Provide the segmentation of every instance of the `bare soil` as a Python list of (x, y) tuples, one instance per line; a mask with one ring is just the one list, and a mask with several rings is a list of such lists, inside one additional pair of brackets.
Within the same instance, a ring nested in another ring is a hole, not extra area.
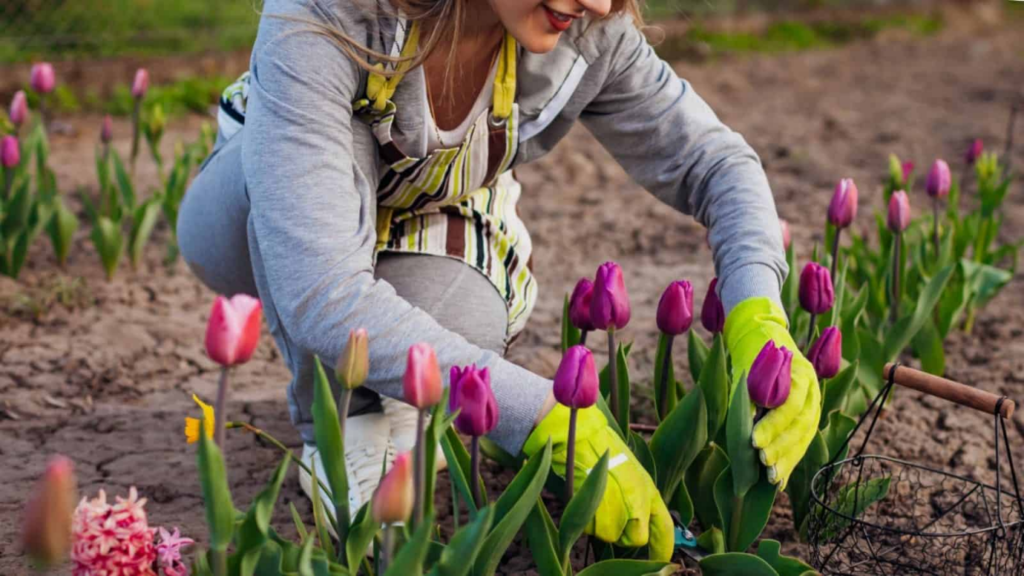
[[(197, 412), (189, 396), (214, 397), (218, 369), (203, 353), (202, 336), (212, 296), (179, 261), (168, 269), (162, 263), (168, 231), (160, 229), (140, 271), (121, 270), (112, 282), (105, 281), (87, 231), (80, 232), (66, 270), (59, 270), (44, 239), (39, 240), (21, 280), (0, 279), (0, 574), (27, 574), (18, 536), (25, 497), (50, 456), (59, 452), (75, 459), (82, 494), (123, 494), (134, 484), (146, 498), (152, 525), (180, 526), (183, 533), (202, 541), (206, 531), (193, 449), (183, 443), (183, 417)], [(880, 193), (890, 151), (926, 167), (934, 157), (948, 157), (956, 170), (969, 139), (980, 137), (992, 148), (1002, 149), (1009, 106), (1024, 86), (1024, 55), (1018, 22), (985, 27), (955, 26), (927, 40), (896, 33), (830, 51), (723, 59), (676, 66), (728, 124), (746, 136), (765, 162), (781, 215), (791, 222), (799, 255), (806, 257), (823, 238), (822, 222), (835, 180), (852, 176), (860, 184), (864, 227), (872, 224), (867, 215), (881, 208)], [(558, 361), (558, 326), (563, 294), (605, 260), (616, 259), (625, 268), (635, 313), (624, 339), (636, 341), (633, 365), (636, 410), (651, 411), (650, 386), (656, 335), (654, 312), (661, 290), (673, 279), (688, 278), (702, 296), (714, 273), (701, 226), (654, 200), (634, 184), (585, 130), (577, 127), (550, 156), (518, 171), (526, 190), (521, 209), (536, 244), (535, 270), (543, 289), (531, 322), (509, 357), (540, 374), (553, 375)], [(911, 391), (900, 393), (876, 430), (870, 450), (991, 481), (994, 476), (991, 418)], [(980, 315), (973, 335), (954, 334), (947, 343), (949, 377), (1015, 399), (1024, 398), (1024, 287), (1019, 277)], [(284, 391), (290, 375), (268, 336), (251, 362), (235, 372), (230, 417), (266, 429), (297, 450), (302, 444), (289, 423)], [(67, 118), (71, 132), (53, 138), (53, 159), (65, 193), (93, 185), (93, 148), (99, 124), (98, 117)], [(236, 504), (244, 506), (260, 489), (281, 455), (243, 431), (231, 431), (227, 443), (231, 487)], [(796, 538), (786, 497), (781, 496), (765, 535), (785, 542), (788, 553), (810, 556)], [(294, 469), (284, 486), (274, 522), (286, 534), (294, 533), (286, 511), (292, 501), (311, 524), (310, 505), (301, 494)], [(1007, 240), (1024, 234), (1024, 198), (1019, 184), (1005, 206)], [(502, 567), (509, 574), (533, 570), (529, 552), (515, 543)], [(1010, 432), (1015, 459), (1024, 463), (1024, 416), (1015, 414)], [(193, 139), (201, 119), (191, 118), (170, 128), (167, 153), (176, 139)], [(487, 473), (497, 477), (494, 490), (511, 476), (490, 462)], [(127, 126), (120, 123), (118, 147), (128, 151)], [(155, 173), (143, 159), (142, 178), (155, 185)], [(1024, 147), (1019, 147), (1013, 163), (1024, 167)], [(442, 477), (438, 493), (447, 494), (447, 477)], [(679, 354), (678, 372), (685, 367), (685, 354)]]

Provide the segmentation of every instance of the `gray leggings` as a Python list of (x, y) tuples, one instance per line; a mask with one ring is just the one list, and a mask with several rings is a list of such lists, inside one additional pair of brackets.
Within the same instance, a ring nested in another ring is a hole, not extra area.
[[(189, 189), (180, 208), (177, 231), (181, 252), (190, 269), (213, 291), (227, 295), (242, 293), (258, 296), (249, 252), (248, 221), (250, 207), (241, 160), (241, 136), (226, 140), (220, 139)], [(499, 293), (485, 276), (461, 261), (436, 256), (384, 253), (379, 256), (374, 275), (392, 284), (399, 296), (428, 313), (447, 329), (460, 334), (476, 346), (505, 354), (508, 321), (507, 308)], [(312, 354), (298, 354), (290, 367), (293, 376), (288, 395), (292, 420), (306, 442), (313, 442), (311, 411), (313, 363)], [(350, 415), (380, 410), (380, 398), (375, 392), (361, 387), (353, 396)], [(271, 331), (280, 348), (289, 344), (281, 331), (272, 324)], [(332, 370), (327, 370), (333, 389), (338, 390)]]

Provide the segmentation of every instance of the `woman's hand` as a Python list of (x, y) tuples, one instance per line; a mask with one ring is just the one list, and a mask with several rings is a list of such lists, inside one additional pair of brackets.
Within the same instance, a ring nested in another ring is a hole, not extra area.
[[(615, 431), (610, 428), (604, 415), (596, 406), (578, 410), (577, 421), (575, 459), (576, 488), (582, 485), (582, 481), (605, 453), (609, 454), (608, 483), (594, 519), (585, 531), (603, 541), (626, 547), (641, 547), (649, 544), (651, 560), (667, 561), (671, 558), (674, 545), (674, 524), (656, 486), (650, 476)], [(542, 450), (550, 437), (553, 447), (553, 470), (564, 478), (566, 466), (569, 408), (557, 404), (540, 423), (525, 443), (523, 451), (529, 458)]]
[(754, 427), (752, 442), (760, 451), (761, 462), (768, 468), (768, 480), (784, 489), (790, 476), (813, 440), (821, 413), (821, 393), (814, 368), (801, 352), (789, 333), (785, 314), (778, 305), (767, 298), (751, 298), (742, 302), (731, 311), (727, 319), (724, 332), (726, 345), (732, 357), (733, 370), (736, 375), (748, 373), (756, 357), (767, 342), (771, 341), (793, 352), (791, 389), (788, 399), (779, 407), (771, 411)]

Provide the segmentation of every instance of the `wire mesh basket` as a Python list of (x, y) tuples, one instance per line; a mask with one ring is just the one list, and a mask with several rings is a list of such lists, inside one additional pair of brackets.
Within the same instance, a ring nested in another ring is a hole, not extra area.
[[(825, 575), (1024, 575), (1024, 511), (1004, 421), (1011, 416), (1015, 405), (1009, 399), (897, 365), (886, 366), (887, 382), (858, 423), (847, 444), (866, 421), (870, 423), (861, 446), (854, 456), (829, 462), (813, 477), (811, 490), (812, 506), (808, 527), (812, 564)], [(996, 469), (995, 486), (948, 472), (885, 456), (863, 454), (882, 409), (896, 383), (992, 414)], [(1005, 452), (1012, 486), (1004, 488), (1000, 451)], [(846, 444), (836, 455), (844, 454)]]

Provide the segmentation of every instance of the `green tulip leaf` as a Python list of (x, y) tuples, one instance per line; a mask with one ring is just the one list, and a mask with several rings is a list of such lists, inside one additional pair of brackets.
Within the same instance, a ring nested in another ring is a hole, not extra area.
[[(442, 395), (442, 399), (433, 407), (431, 417), (424, 433), (424, 447), (425, 453), (424, 472), (425, 484), (423, 493), (427, 495), (424, 501), (424, 515), (434, 515), (434, 497), (437, 472), (437, 448), (441, 438), (454, 420), (455, 415), (447, 415), (447, 407), (449, 403), (450, 388), (445, 388)], [(482, 497), (486, 497), (486, 491), (481, 491)]]
[(819, 429), (827, 426), (829, 415), (836, 410), (842, 410), (850, 393), (855, 387), (859, 363), (854, 362), (835, 376), (836, 377), (822, 381), (823, 393), (823, 399), (822, 410), (819, 425)]
[(558, 538), (558, 532), (544, 504), (542, 499), (538, 499), (526, 522), (524, 529), (533, 559), (541, 576), (564, 576), (565, 571), (562, 566), (556, 547), (556, 542)]
[(348, 570), (353, 574), (357, 574), (362, 560), (365, 556), (367, 550), (380, 528), (379, 523), (374, 520), (370, 509), (372, 502), (366, 502), (358, 511), (354, 517), (345, 542), (345, 547)]
[(704, 531), (697, 539), (697, 545), (709, 554), (722, 554), (726, 552), (725, 536), (718, 527), (713, 526), (709, 529)]
[(710, 349), (702, 338), (692, 329), (688, 334), (688, 357), (689, 365), (692, 381), (695, 383), (699, 382), (700, 375), (710, 353)]
[(798, 281), (799, 277), (796, 266), (795, 249), (792, 243), (786, 252), (786, 260), (790, 271), (785, 280), (781, 292), (782, 303), (788, 318), (793, 318), (799, 306), (798, 293)]
[(829, 460), (829, 449), (822, 432), (817, 432), (807, 451), (792, 473), (788, 482), (786, 491), (789, 496), (793, 512), (794, 524), (803, 539), (806, 540), (806, 520), (809, 516), (811, 508), (811, 500), (812, 480), (814, 476)]
[(335, 554), (332, 541), (327, 527), (329, 521), (325, 516), (326, 509), (321, 494), (320, 483), (316, 480), (318, 479), (316, 462), (314, 459), (311, 464), (311, 475), (312, 479), (311, 483), (313, 492), (311, 500), (312, 500), (315, 533), (319, 539), (321, 547), (329, 554), (333, 557)]
[(781, 554), (781, 544), (775, 540), (766, 539), (759, 541), (757, 549), (757, 556), (767, 563), (781, 576), (802, 576), (807, 573), (816, 574), (815, 570), (810, 566), (796, 558), (785, 556)]
[(592, 521), (602, 500), (607, 484), (609, 455), (606, 451), (595, 465), (566, 506), (560, 522), (559, 533), (559, 552), (562, 566), (569, 566), (569, 553), (586, 528)]
[(319, 358), (315, 358), (314, 379), (314, 398), (312, 410), (316, 443), (331, 491), (329, 497), (335, 511), (335, 527), (340, 541), (345, 543), (350, 522), (349, 503), (349, 488), (344, 455), (344, 436), (341, 427), (337, 407), (326, 372)]
[(753, 423), (751, 411), (752, 406), (747, 388), (746, 375), (744, 374), (739, 381), (733, 394), (727, 418), (727, 451), (731, 465), (731, 474), (733, 481), (733, 497), (742, 498), (758, 481), (761, 467), (757, 453), (752, 443), (752, 433)]
[[(662, 332), (659, 337), (654, 366), (654, 397), (656, 414), (660, 422), (662, 414), (668, 414), (674, 408), (678, 401), (674, 368), (672, 358), (673, 352), (671, 344), (675, 339)], [(667, 377), (664, 373), (667, 360)], [(666, 406), (661, 405), (663, 398)]]
[(932, 313), (938, 303), (943, 291), (956, 269), (956, 265), (950, 265), (941, 269), (929, 282), (920, 295), (911, 315), (900, 320), (886, 334), (883, 347), (884, 353), (883, 363), (894, 359), (908, 346), (913, 338), (932, 317)]
[(26, 260), (28, 251), (29, 241), (29, 232), (25, 229), (16, 234), (8, 268), (8, 275), (13, 278), (17, 278)]
[(113, 161), (115, 176), (124, 206), (130, 211), (134, 211), (136, 204), (136, 194), (130, 177), (124, 166), (119, 154), (113, 148), (110, 151)]
[(75, 213), (68, 209), (61, 198), (57, 197), (55, 201), (55, 207), (53, 216), (47, 225), (47, 230), (59, 264), (63, 267), (67, 261), (74, 235), (79, 227), (79, 222)]
[(656, 464), (654, 458), (646, 441), (637, 433), (630, 431), (627, 441), (627, 445), (650, 476), (656, 483), (658, 477)]
[(769, 482), (763, 473), (758, 482), (747, 493), (744, 497), (734, 497), (733, 492), (733, 483), (731, 467), (726, 469), (715, 483), (714, 498), (722, 517), (727, 549), (733, 552), (744, 552), (757, 540), (767, 523), (776, 497), (777, 487)]
[[(441, 446), (447, 462), (450, 480), (455, 486), (461, 497), (461, 501), (467, 504), (471, 516), (476, 513), (477, 509), (470, 490), (471, 456), (466, 449), (458, 435), (453, 428), (449, 426), (440, 440)], [(481, 494), (485, 492), (482, 480), (478, 478), (481, 483)]]
[(289, 510), (295, 527), (300, 539), (305, 539), (308, 532), (298, 511), (295, 507), (294, 502), (289, 502)]
[(235, 509), (231, 497), (224, 460), (221, 451), (207, 434), (205, 425), (199, 425), (200, 435), (197, 456), (197, 465), (206, 513), (207, 524), (209, 532), (209, 545), (212, 551), (225, 552), (233, 539), (234, 533)]
[(821, 530), (821, 542), (828, 542), (837, 535), (851, 523), (850, 518), (858, 518), (871, 506), (887, 497), (890, 486), (891, 478), (887, 476), (860, 482), (852, 482), (840, 488), (833, 506), (834, 513), (828, 514), (824, 520), (824, 525)]
[(650, 450), (653, 456), (657, 473), (657, 484), (664, 500), (669, 500), (686, 471), (707, 442), (707, 412), (703, 394), (699, 388), (695, 388), (693, 392), (687, 395), (668, 416), (655, 432), (650, 442)]
[(669, 505), (670, 509), (678, 513), (681, 522), (684, 526), (688, 526), (692, 521), (694, 517), (694, 504), (688, 490), (687, 482), (680, 482)]
[(572, 324), (569, 313), (570, 303), (570, 295), (566, 294), (564, 299), (561, 323), (561, 350), (563, 354), (571, 347), (580, 343), (581, 337), (581, 331)]
[(134, 210), (129, 240), (129, 246), (130, 260), (133, 267), (137, 268), (144, 254), (144, 248), (149, 241), (161, 212), (159, 196), (145, 201)]
[(523, 463), (523, 459), (514, 456), (486, 437), (480, 436), (479, 442), (481, 453), (504, 468), (512, 470), (517, 470), (521, 468)]
[(941, 334), (933, 319), (928, 319), (912, 340), (912, 346), (921, 362), (921, 369), (926, 372), (942, 376), (945, 372), (946, 359)]
[(577, 576), (669, 576), (678, 570), (678, 565), (664, 562), (616, 559), (599, 562), (589, 566), (577, 574)]
[(292, 455), (289, 451), (277, 468), (269, 483), (265, 487), (256, 497), (251, 505), (238, 531), (235, 555), (240, 558), (240, 564), (239, 573), (243, 576), (250, 576), (254, 574), (263, 544), (267, 541), (271, 517), (278, 498), (281, 486), (287, 474)]
[(832, 412), (829, 417), (829, 422), (827, 427), (821, 431), (824, 440), (827, 446), (830, 460), (837, 461), (845, 459), (848, 446), (844, 447), (843, 445), (856, 427), (857, 421), (842, 412)]
[(695, 514), (701, 525), (705, 530), (713, 526), (723, 526), (721, 516), (714, 497), (714, 489), (715, 483), (729, 464), (728, 456), (722, 448), (716, 444), (712, 443), (703, 449), (686, 473), (686, 486), (692, 500)]
[(411, 539), (403, 544), (395, 555), (392, 562), (384, 572), (385, 576), (417, 576), (423, 574), (423, 564), (427, 555), (431, 534), (434, 528), (432, 516), (424, 516), (423, 521), (413, 534)]
[[(473, 520), (454, 534), (452, 538), (443, 549), (439, 559), (430, 572), (431, 576), (466, 576), (473, 566), (473, 561), (480, 553), (494, 517), (494, 509), (490, 507), (483, 507)], [(350, 570), (354, 575), (356, 570)]]
[(699, 562), (703, 576), (780, 576), (766, 561), (754, 555), (733, 552), (733, 553), (718, 554), (706, 557)]
[(731, 390), (731, 384), (727, 370), (726, 353), (723, 339), (721, 335), (716, 335), (715, 339), (698, 381), (698, 387), (703, 391), (707, 412), (707, 438), (716, 439), (720, 429), (725, 422), (728, 410)]
[(124, 250), (124, 241), (123, 234), (119, 226), (106, 216), (99, 216), (91, 233), (91, 238), (99, 253), (108, 280), (112, 279), (115, 273)]

